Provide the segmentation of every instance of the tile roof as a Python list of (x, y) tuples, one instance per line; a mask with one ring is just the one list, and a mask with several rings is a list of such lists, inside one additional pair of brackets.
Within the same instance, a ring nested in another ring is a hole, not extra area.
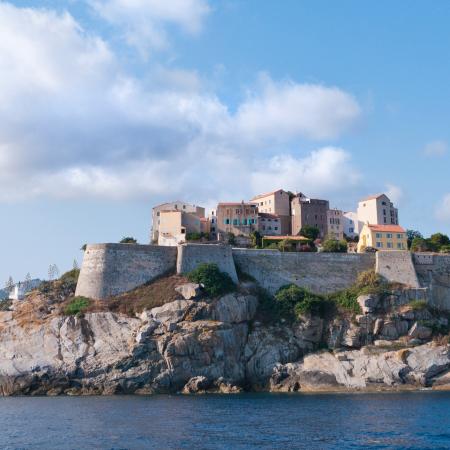
[(369, 224), (368, 226), (371, 230), (376, 231), (385, 232), (402, 233), (406, 233), (405, 229), (402, 227), (398, 225), (375, 225)]

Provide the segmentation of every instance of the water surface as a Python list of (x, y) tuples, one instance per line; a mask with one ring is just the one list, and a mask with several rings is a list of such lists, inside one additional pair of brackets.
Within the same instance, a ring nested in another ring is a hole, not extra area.
[(350, 449), (403, 449), (450, 448), (450, 392), (418, 392), (417, 393), (332, 395), (262, 394), (186, 396), (112, 397), (0, 398), (0, 448), (5, 449), (235, 449), (284, 448), (327, 449), (331, 448)]

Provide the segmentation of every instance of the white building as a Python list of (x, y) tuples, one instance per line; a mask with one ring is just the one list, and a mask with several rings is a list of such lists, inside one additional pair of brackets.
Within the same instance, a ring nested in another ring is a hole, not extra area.
[(23, 300), (26, 294), (39, 286), (43, 282), (39, 279), (35, 279), (27, 282), (20, 282), (14, 285), (12, 289), (9, 294), (9, 300)]
[(356, 212), (345, 212), (343, 215), (343, 222), (344, 234), (349, 237), (352, 238), (359, 236), (363, 226), (363, 222), (358, 220), (358, 216)]
[(358, 214), (358, 220), (364, 224), (368, 223), (372, 225), (399, 225), (398, 216), (398, 209), (394, 207), (393, 203), (390, 200), (385, 194), (377, 194), (379, 195), (370, 196), (360, 201), (358, 205), (357, 216)]

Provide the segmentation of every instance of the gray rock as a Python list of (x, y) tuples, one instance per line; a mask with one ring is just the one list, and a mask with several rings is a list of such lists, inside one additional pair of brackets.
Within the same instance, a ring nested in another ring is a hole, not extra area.
[(195, 283), (187, 283), (176, 287), (175, 290), (176, 291), (182, 295), (184, 299), (189, 300), (193, 299), (197, 297), (201, 294), (201, 288), (199, 284)]
[(220, 298), (212, 305), (211, 312), (211, 318), (220, 322), (237, 323), (251, 320), (254, 316), (258, 305), (258, 301), (256, 297), (251, 295), (242, 295), (234, 293), (231, 293)]
[(183, 320), (187, 313), (194, 304), (194, 302), (189, 300), (176, 300), (172, 302), (167, 303), (160, 307), (153, 308), (148, 312), (148, 316), (153, 319), (157, 321), (161, 322), (165, 324), (173, 323), (177, 323)]
[(204, 392), (209, 388), (211, 387), (211, 381), (207, 378), (203, 376), (197, 376), (192, 378), (187, 382), (182, 391), (182, 393), (187, 394), (191, 394), (195, 393)]
[(423, 340), (429, 339), (432, 335), (432, 329), (423, 325), (422, 325), (417, 322), (416, 321), (409, 331), (408, 335), (412, 338), (415, 338)]
[(399, 335), (395, 321), (394, 321), (389, 320), (384, 322), (383, 326), (380, 333), (382, 339), (387, 340), (394, 340), (398, 339)]
[(364, 314), (368, 314), (374, 312), (379, 302), (379, 296), (375, 295), (360, 295), (357, 299), (358, 303), (360, 306), (363, 313)]

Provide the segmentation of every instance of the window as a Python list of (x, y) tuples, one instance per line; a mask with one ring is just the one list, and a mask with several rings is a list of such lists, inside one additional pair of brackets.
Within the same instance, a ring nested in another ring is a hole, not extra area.
[(274, 227), (274, 230), (278, 230), (278, 227)]
[(403, 249), (404, 248), (404, 244), (402, 243), (397, 243), (397, 248), (399, 249)]
[(186, 209), (186, 205), (183, 205), (183, 209)]
[(387, 244), (387, 248), (393, 248), (393, 243), (392, 242), (388, 242)]
[(185, 234), (186, 232), (186, 231), (183, 227), (181, 230), (181, 234)]
[(174, 205), (176, 210), (177, 208), (178, 210), (178, 205), (177, 204)]
[(225, 219), (224, 223), (227, 225), (231, 224), (230, 223), (230, 219), (228, 218), (226, 219)]
[(349, 228), (349, 232), (352, 233), (354, 232), (354, 228)]
[(211, 220), (212, 225), (213, 224), (215, 223), (215, 219), (213, 217)]
[(265, 225), (263, 225), (262, 228), (264, 231), (266, 229)]
[(397, 239), (402, 239), (402, 234), (397, 234)]
[(160, 212), (158, 210), (157, 214), (158, 218), (160, 216)]
[(380, 241), (376, 242), (376, 247), (378, 248), (382, 248), (383, 246), (382, 242), (378, 242)]
[(233, 225), (238, 225), (238, 219), (233, 219)]
[(384, 201), (383, 200), (382, 205), (386, 205), (386, 202)]
[(215, 227), (211, 227), (211, 232), (215, 232)]
[(386, 216), (386, 209), (383, 209), (383, 215)]
[(380, 239), (382, 237), (381, 233), (376, 233), (376, 238)]
[(242, 223), (243, 225), (247, 225), (247, 219), (243, 219)]
[(386, 224), (387, 223), (386, 218), (385, 216), (384, 218), (384, 223)]
[(272, 227), (270, 226), (269, 225), (268, 230), (272, 230)]
[(388, 239), (392, 239), (392, 235), (393, 236), (391, 233), (387, 233), (387, 237)]

